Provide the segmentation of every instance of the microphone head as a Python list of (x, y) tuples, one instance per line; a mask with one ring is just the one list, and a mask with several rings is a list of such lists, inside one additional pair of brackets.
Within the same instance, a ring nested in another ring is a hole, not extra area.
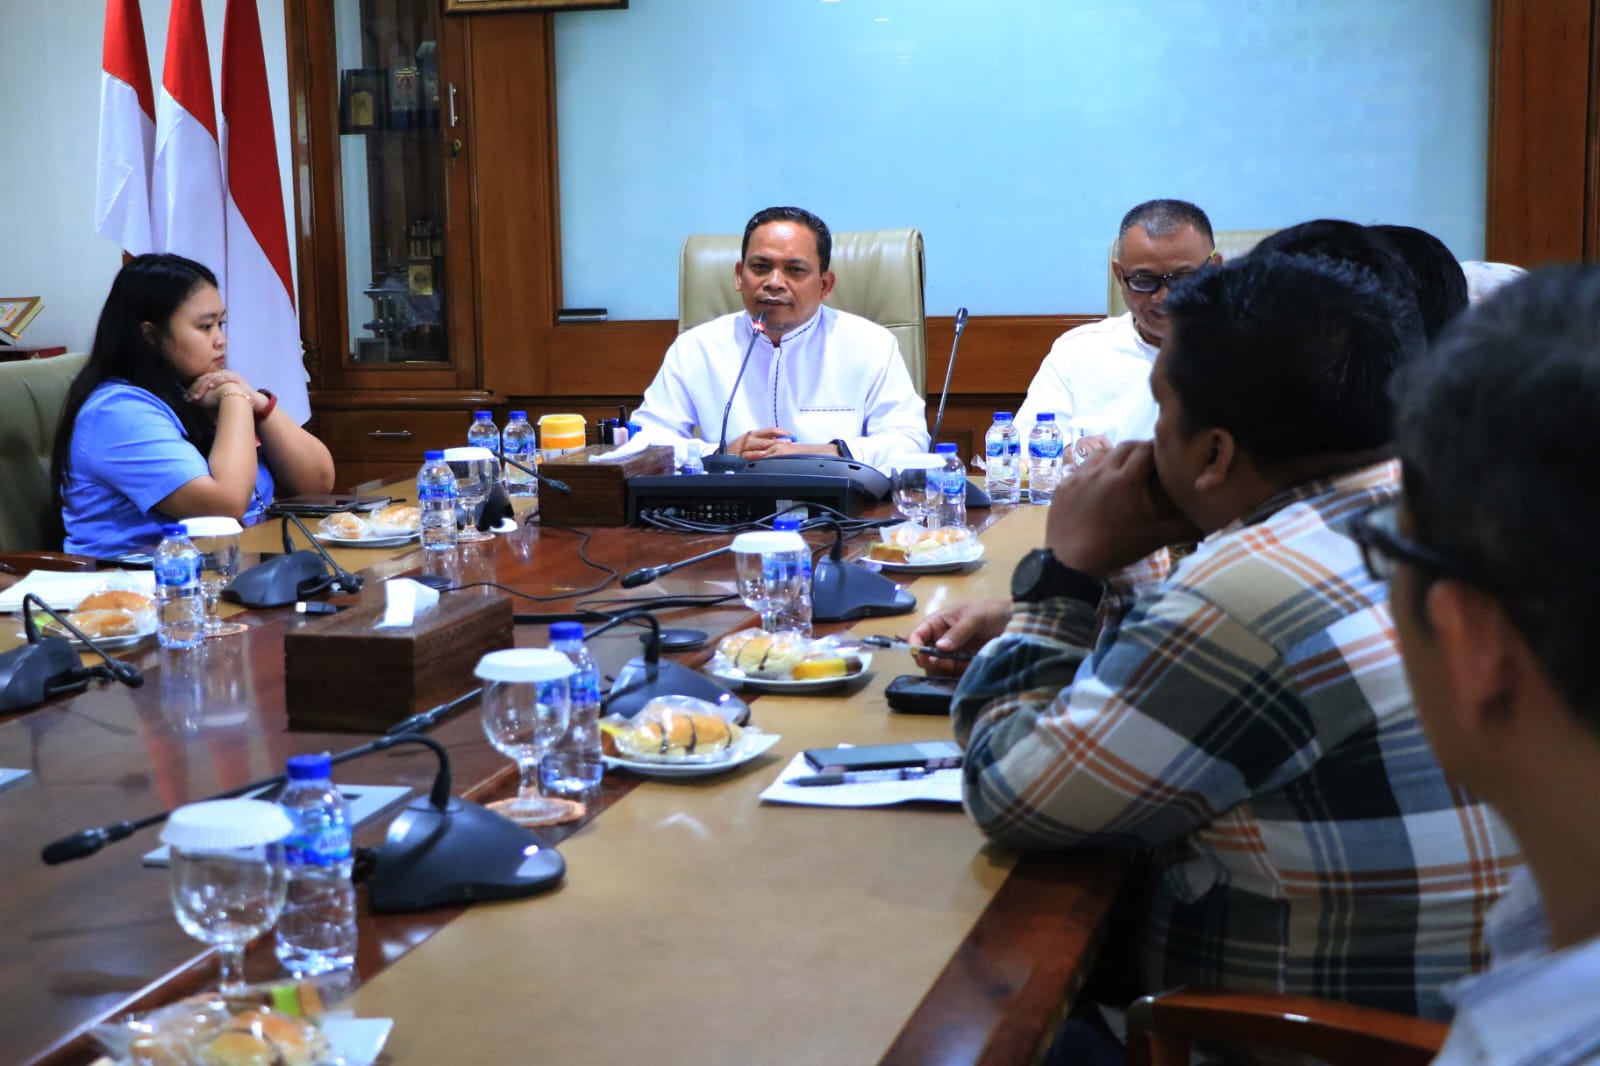
[(763, 334), (766, 332), (764, 322), (768, 312), (762, 311), (752, 318), (751, 325), (754, 332)]
[(968, 316), (968, 310), (964, 307), (960, 307), (956, 313), (954, 323), (954, 330), (958, 335), (964, 330)]

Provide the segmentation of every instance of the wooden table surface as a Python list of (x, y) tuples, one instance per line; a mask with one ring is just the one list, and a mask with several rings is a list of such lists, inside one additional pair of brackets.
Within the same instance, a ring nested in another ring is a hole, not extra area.
[[(916, 670), (904, 652), (879, 652), (870, 679), (833, 696), (753, 698), (753, 722), (786, 738), (772, 753), (732, 773), (684, 782), (642, 782), (623, 772), (608, 772), (597, 812), (560, 845), (570, 871), (560, 890), (524, 901), (375, 918), (362, 911), (357, 1012), (399, 1018), (389, 1046), (396, 1062), (515, 1060), (536, 1046), (565, 1061), (746, 1062), (1024, 1062), (1037, 1055), (1088, 967), (1122, 876), (1116, 862), (1093, 856), (1019, 856), (988, 845), (957, 809), (846, 811), (761, 806), (754, 797), (801, 746), (949, 736), (942, 718), (888, 714), (881, 691), (891, 677)], [(103, 686), (0, 723), (0, 765), (34, 772), (0, 793), (0, 849), (9, 873), (0, 946), (6, 1008), (0, 1041), (11, 1061), (84, 1062), (96, 1057), (84, 1031), (101, 1018), (208, 986), (216, 980), (214, 959), (172, 919), (164, 870), (139, 865), (157, 837), (150, 829), (79, 862), (48, 868), (37, 858), (43, 844), (77, 830), (156, 812), (280, 771), (289, 754), (354, 747), (364, 735), (288, 731), (284, 714), (283, 635), (305, 619), (283, 610), (243, 613), (252, 631), (185, 654), (148, 647), (128, 655), (149, 677), (141, 689)], [(463, 583), (494, 580), (551, 601), (517, 601), (517, 611), (565, 611), (605, 575), (577, 561), (577, 534), (533, 525), (439, 561), (416, 551), (339, 551), (341, 562), (371, 577), (363, 596), (381, 596), (381, 577), (432, 567)], [(1013, 559), (1040, 540), (1044, 509), (994, 510), (986, 563), (972, 572), (916, 579), (917, 614), (856, 623), (854, 631), (906, 633), (922, 614), (963, 596), (1004, 595)], [(514, 769), (486, 743), (473, 705), (432, 730), (449, 751), (457, 792), (482, 801), (510, 794)], [(595, 529), (585, 554), (622, 572), (707, 551), (728, 538)], [(426, 750), (402, 748), (341, 766), (341, 781), (429, 788), (436, 766)], [(726, 559), (688, 568), (625, 595), (612, 585), (581, 600), (732, 591)], [(738, 605), (663, 616), (718, 635), (754, 622)], [(634, 630), (623, 626), (592, 645), (606, 674), (639, 650)], [(684, 1020), (665, 1023), (652, 995), (695, 1003)], [(274, 975), (269, 937), (251, 949), (251, 976)], [(275, 550), (276, 525), (248, 530), (246, 550)], [(518, 645), (545, 645), (546, 626), (519, 625)], [(694, 916), (690, 922), (662, 921), (661, 908)], [(382, 827), (363, 830), (359, 843), (378, 844)]]

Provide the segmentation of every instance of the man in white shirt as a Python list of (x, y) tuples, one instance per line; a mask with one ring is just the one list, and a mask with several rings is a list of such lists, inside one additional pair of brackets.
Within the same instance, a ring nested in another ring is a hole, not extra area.
[(1072, 419), (1081, 428), (1112, 443), (1153, 438), (1157, 409), (1148, 384), (1158, 348), (1169, 327), (1163, 304), (1172, 283), (1210, 262), (1222, 261), (1215, 252), (1211, 223), (1201, 208), (1184, 200), (1160, 199), (1139, 204), (1123, 216), (1112, 266), (1129, 312), (1074, 329), (1058, 337), (1033, 380), (1015, 421), (1025, 439), (1039, 411), (1053, 411), (1059, 424)]
[(1594, 555), (1600, 508), (1593, 472), (1600, 436), (1600, 268), (1538, 270), (1460, 317), (1403, 383), (1396, 417), (1405, 491), (1396, 510), (1366, 514), (1354, 527), (1374, 576), (1389, 576), (1391, 610), (1422, 725), (1446, 774), (1493, 806), (1509, 824), (1528, 863), (1488, 918), (1489, 970), (1446, 989), (1457, 1011), (1438, 1065), (1600, 1063), (1600, 816), (1600, 676), (1592, 662), (1600, 637), (1600, 571)]
[[(734, 280), (746, 308), (690, 329), (675, 340), (634, 417), (644, 432), (658, 439), (720, 441), (724, 408), (733, 397), (727, 420), (728, 453), (751, 460), (786, 454), (839, 454), (881, 468), (895, 455), (927, 451), (928, 439), (924, 402), (915, 390), (892, 332), (863, 318), (822, 306), (836, 280), (830, 269), (832, 235), (820, 218), (798, 207), (772, 207), (757, 213), (747, 224)], [(740, 369), (747, 349), (751, 352), (741, 380)], [(754, 319), (764, 315), (764, 324), (758, 331)]]

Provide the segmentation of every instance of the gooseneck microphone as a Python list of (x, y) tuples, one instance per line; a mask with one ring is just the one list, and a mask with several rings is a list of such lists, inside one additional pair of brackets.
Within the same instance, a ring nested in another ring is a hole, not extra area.
[[(144, 680), (142, 673), (130, 664), (113, 658), (67, 619), (31, 593), (23, 598), (22, 609), (26, 643), (0, 656), (0, 714), (29, 709), (56, 697), (81, 690), (93, 679), (118, 681), (131, 687), (138, 687)], [(31, 612), (37, 606), (104, 660), (105, 666), (83, 667), (78, 654), (66, 639), (42, 635)]]
[(738, 373), (732, 386), (724, 410), (719, 441), (719, 450), (715, 455), (703, 457), (703, 465), (708, 473), (724, 473), (735, 472), (747, 467), (748, 461), (728, 453), (727, 429), (732, 405), (754, 349), (758, 337), (765, 334), (765, 310), (751, 320), (752, 335), (744, 354)]
[(287, 526), (290, 521), (304, 534), (311, 545), (331, 569), (333, 574), (332, 586), (343, 592), (352, 594), (360, 591), (365, 583), (363, 578), (344, 569), (312, 534), (299, 517), (292, 512), (285, 512), (282, 530), (282, 538), (285, 551), (291, 553), (295, 550)]
[(649, 583), (670, 572), (729, 553), (732, 546), (726, 546), (668, 564), (638, 569), (623, 576), (620, 580), (620, 587), (631, 588)]
[(572, 491), (571, 486), (562, 481), (546, 476), (534, 467), (501, 455), (501, 461), (506, 464), (531, 475), (541, 484), (562, 495), (570, 495)]
[(967, 322), (968, 311), (964, 306), (957, 310), (954, 321), (954, 337), (936, 418), (930, 438), (930, 446), (936, 443), (941, 427), (958, 348)]
[(66, 617), (33, 594), (24, 596), (22, 607), (25, 634), (29, 644), (37, 644), (42, 639), (31, 610), (36, 607), (44, 612), (103, 660), (105, 665), (100, 667), (81, 667), (71, 672), (70, 681), (95, 678), (114, 680), (133, 688), (141, 687), (145, 680), (142, 672), (130, 663), (112, 657)]

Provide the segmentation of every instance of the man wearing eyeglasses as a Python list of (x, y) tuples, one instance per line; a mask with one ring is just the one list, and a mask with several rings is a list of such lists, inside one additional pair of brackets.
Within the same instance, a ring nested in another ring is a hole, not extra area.
[(1059, 423), (1074, 419), (1080, 428), (1088, 428), (1096, 438), (1082, 443), (1086, 451), (1108, 447), (1113, 440), (1148, 440), (1153, 433), (1156, 411), (1148, 389), (1150, 370), (1169, 321), (1163, 305), (1172, 284), (1209, 262), (1217, 262), (1210, 219), (1198, 206), (1183, 200), (1160, 199), (1138, 204), (1123, 217), (1112, 267), (1129, 312), (1074, 329), (1058, 337), (1036, 374), (1015, 421), (1025, 438), (1040, 411), (1054, 412)]
[[(1368, 577), (1349, 524), (1361, 510), (1398, 498), (1389, 378), (1425, 347), (1415, 304), (1361, 268), (1322, 258), (1259, 253), (1181, 283), (1168, 302), (1170, 324), (1149, 383), (1160, 410), (1152, 442), (1127, 442), (1089, 462), (1059, 488), (1047, 519), (1045, 545), (1016, 567), (1009, 621), (966, 671), (953, 704), (953, 725), (965, 748), (965, 806), (987, 835), (1019, 849), (1117, 848), (1150, 855), (1138, 951), (1143, 991), (1190, 985), (1310, 995), (1436, 1018), (1447, 1013), (1440, 986), (1483, 964), (1480, 921), (1517, 861), (1517, 847), (1488, 809), (1450, 785), (1423, 741), (1392, 632), (1385, 584)], [(1161, 576), (1159, 548), (1205, 534), (1197, 552)], [(928, 621), (912, 637), (924, 644), (938, 637)]]
[(1454, 780), (1488, 801), (1509, 823), (1528, 858), (1486, 925), (1492, 970), (1448, 990), (1457, 1012), (1437, 1066), (1524, 1063), (1554, 1066), (1600, 1062), (1600, 801), (1600, 677), (1594, 661), (1600, 642), (1600, 572), (1595, 555), (1600, 516), (1595, 470), (1600, 439), (1600, 271), (1592, 266), (1535, 272), (1468, 313), (1401, 382), (1398, 441), (1405, 486), (1402, 505), (1388, 504), (1366, 515), (1356, 529), (1375, 577), (1390, 581), (1392, 612), (1421, 721), (1435, 754)]

